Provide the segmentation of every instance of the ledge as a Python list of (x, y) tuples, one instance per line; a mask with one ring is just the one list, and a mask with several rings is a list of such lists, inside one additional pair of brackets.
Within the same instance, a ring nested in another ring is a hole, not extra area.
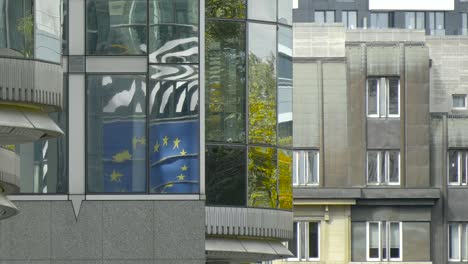
[(361, 198), (361, 188), (325, 188), (315, 187), (308, 188), (294, 187), (293, 191), (293, 195), (294, 199), (356, 199)]
[(15, 215), (19, 212), (18, 208), (12, 203), (0, 192), (0, 220), (8, 218)]
[(271, 209), (248, 208), (226, 207), (207, 207), (205, 209), (206, 218), (205, 219), (206, 234), (210, 236), (223, 236), (240, 237), (265, 238), (283, 240), (290, 240), (293, 236), (293, 213), (288, 211), (275, 210)]

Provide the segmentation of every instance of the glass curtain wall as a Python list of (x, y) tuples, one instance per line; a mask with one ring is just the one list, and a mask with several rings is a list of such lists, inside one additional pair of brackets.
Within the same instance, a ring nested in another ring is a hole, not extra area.
[(292, 206), (292, 152), (290, 148), (292, 141), (292, 30), (291, 25), (292, 1), (250, 0), (232, 0), (228, 1), (206, 0), (206, 51), (205, 126), (207, 150), (206, 159), (206, 177), (207, 205), (229, 205), (291, 210)]

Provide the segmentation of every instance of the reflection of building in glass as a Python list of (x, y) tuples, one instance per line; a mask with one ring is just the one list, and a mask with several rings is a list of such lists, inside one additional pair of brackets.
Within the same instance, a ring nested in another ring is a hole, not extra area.
[[(58, 83), (66, 88), (63, 111), (52, 106), (46, 111), (67, 135), (56, 139), (43, 139), (35, 143), (13, 145), (4, 151), (19, 170), (10, 170), (5, 173), (22, 175), (7, 181), (0, 173), (0, 181), (15, 182), (11, 197), (23, 212), (9, 221), (0, 222), (0, 239), (12, 242), (0, 245), (0, 262), (14, 259), (20, 261), (40, 260), (74, 262), (96, 261), (110, 263), (128, 262), (187, 263), (225, 262), (232, 263), (255, 262), (291, 256), (283, 241), (292, 238), (292, 46), (291, 5), (285, 0), (236, 0), (228, 1), (156, 0), (65, 0), (61, 3), (47, 0), (13, 1), (0, 0), (0, 49), (0, 59), (12, 55), (54, 63), (64, 82), (45, 71), (32, 71), (41, 84)], [(32, 95), (26, 90), (15, 90), (19, 95), (40, 100), (45, 106), (58, 98), (49, 90)], [(1, 86), (0, 97), (12, 93)]]

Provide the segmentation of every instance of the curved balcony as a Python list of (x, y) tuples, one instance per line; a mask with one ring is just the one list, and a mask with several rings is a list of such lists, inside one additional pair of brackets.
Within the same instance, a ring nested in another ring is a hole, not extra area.
[(206, 238), (205, 247), (208, 262), (227, 261), (255, 262), (289, 257), (293, 255), (289, 251), (281, 242), (292, 239), (293, 235), (293, 213), (287, 211), (267, 209), (251, 208), (221, 207), (206, 207), (205, 211), (206, 215), (205, 226), (206, 224)]
[(4, 195), (17, 192), (19, 191), (20, 179), (20, 160), (18, 155), (14, 151), (4, 148), (0, 148), (0, 220), (10, 217), (18, 213), (18, 210)]
[(15, 144), (29, 142), (45, 138), (52, 138), (64, 134), (58, 126), (47, 114), (62, 108), (62, 70), (60, 65), (38, 61), (12, 58), (0, 58), (0, 144)]

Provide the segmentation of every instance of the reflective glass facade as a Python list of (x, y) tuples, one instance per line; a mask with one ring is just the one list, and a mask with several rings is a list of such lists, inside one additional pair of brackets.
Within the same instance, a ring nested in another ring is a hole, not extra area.
[(61, 30), (63, 14), (61, 0), (27, 0), (23, 1), (13, 0), (0, 0), (0, 56), (17, 57), (32, 59), (34, 58), (48, 61), (56, 63), (60, 63), (61, 57)]
[(206, 161), (206, 181), (207, 205), (231, 205), (263, 208), (292, 209), (292, 124), (292, 30), (291, 25), (292, 1), (251, 0), (247, 1), (219, 1), (211, 0), (206, 2), (206, 46), (205, 129), (207, 150)]

